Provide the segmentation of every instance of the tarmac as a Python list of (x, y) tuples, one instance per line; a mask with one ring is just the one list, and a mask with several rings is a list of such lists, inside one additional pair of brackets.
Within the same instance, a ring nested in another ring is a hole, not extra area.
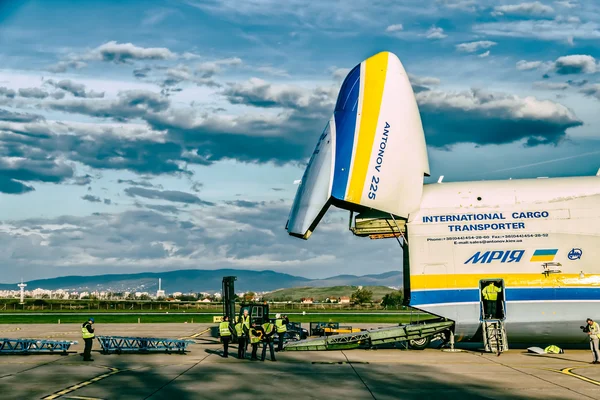
[(20, 325), (0, 325), (0, 337), (14, 337), (79, 341), (69, 349), (78, 352), (66, 355), (1, 355), (0, 360), (0, 399), (197, 399), (421, 399), (426, 398), (451, 399), (600, 399), (600, 365), (589, 364), (592, 358), (590, 350), (567, 350), (561, 355), (534, 355), (522, 349), (508, 351), (499, 356), (473, 351), (447, 352), (431, 348), (421, 351), (405, 350), (401, 348), (312, 352), (276, 352), (277, 362), (265, 361), (237, 360), (237, 345), (231, 346), (229, 359), (221, 357), (222, 346), (209, 332), (201, 334), (214, 325), (208, 324), (96, 324), (97, 335), (178, 338), (190, 338), (196, 342), (190, 345), (186, 354), (100, 354), (98, 341), (94, 341), (93, 362), (82, 362), (83, 341), (80, 336), (80, 324), (24, 324)]

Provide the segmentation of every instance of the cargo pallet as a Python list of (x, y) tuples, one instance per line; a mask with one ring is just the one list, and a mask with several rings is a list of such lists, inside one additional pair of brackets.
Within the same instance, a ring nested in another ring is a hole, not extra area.
[(195, 342), (190, 340), (163, 338), (137, 337), (105, 336), (96, 336), (101, 346), (101, 353), (106, 354), (114, 353), (119, 354), (126, 352), (132, 352), (147, 353), (152, 352), (181, 353), (185, 353), (188, 345)]
[(77, 341), (42, 340), (36, 339), (10, 338), (0, 338), (0, 354), (38, 354), (43, 353), (52, 354), (59, 353), (66, 354), (72, 344), (77, 344)]
[(288, 343), (284, 347), (284, 351), (309, 351), (340, 350), (353, 349), (363, 347), (368, 348), (376, 345), (414, 340), (430, 337), (451, 329), (454, 324), (454, 321), (443, 321), (439, 322), (427, 322), (420, 324), (411, 324), (365, 331), (309, 339)]

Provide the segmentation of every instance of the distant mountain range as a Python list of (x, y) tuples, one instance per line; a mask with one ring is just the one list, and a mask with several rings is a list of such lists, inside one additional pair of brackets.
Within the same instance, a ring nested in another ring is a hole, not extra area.
[[(52, 290), (61, 289), (77, 291), (95, 291), (110, 290), (114, 292), (129, 291), (136, 291), (154, 293), (158, 288), (158, 279), (162, 278), (162, 289), (168, 293), (179, 292), (208, 292), (212, 293), (221, 291), (222, 280), (223, 276), (237, 276), (235, 287), (236, 292), (247, 291), (257, 291), (262, 292), (285, 288), (304, 287), (353, 286), (402, 286), (402, 273), (398, 271), (392, 271), (382, 274), (358, 276), (352, 275), (340, 275), (328, 278), (315, 280), (272, 271), (253, 271), (228, 269), (218, 270), (179, 270), (159, 273), (113, 274), (90, 276), (69, 276), (36, 280), (26, 282), (28, 291), (38, 288)], [(0, 290), (19, 290), (15, 284), (0, 284)]]

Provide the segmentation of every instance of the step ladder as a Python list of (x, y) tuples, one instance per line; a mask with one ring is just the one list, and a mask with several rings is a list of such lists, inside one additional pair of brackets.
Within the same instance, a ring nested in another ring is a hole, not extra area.
[(483, 342), (485, 351), (498, 354), (508, 350), (508, 344), (506, 330), (503, 321), (499, 320), (482, 320)]
[[(505, 325), (503, 319), (483, 319), (481, 322), (484, 348), (486, 352), (496, 353), (498, 356), (503, 352), (508, 350), (508, 343)], [(503, 302), (501, 303), (502, 311), (502, 315), (505, 315)], [(482, 307), (482, 313), (483, 311), (483, 305)]]

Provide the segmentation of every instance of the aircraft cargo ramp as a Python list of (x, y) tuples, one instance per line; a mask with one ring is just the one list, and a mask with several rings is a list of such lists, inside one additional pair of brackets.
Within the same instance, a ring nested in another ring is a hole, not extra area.
[(413, 340), (429, 337), (450, 329), (454, 323), (453, 321), (439, 321), (437, 322), (428, 322), (421, 324), (410, 324), (398, 326), (330, 336), (326, 337), (314, 338), (288, 343), (284, 346), (284, 351), (309, 351), (332, 350), (342, 350), (366, 347), (382, 344)]

